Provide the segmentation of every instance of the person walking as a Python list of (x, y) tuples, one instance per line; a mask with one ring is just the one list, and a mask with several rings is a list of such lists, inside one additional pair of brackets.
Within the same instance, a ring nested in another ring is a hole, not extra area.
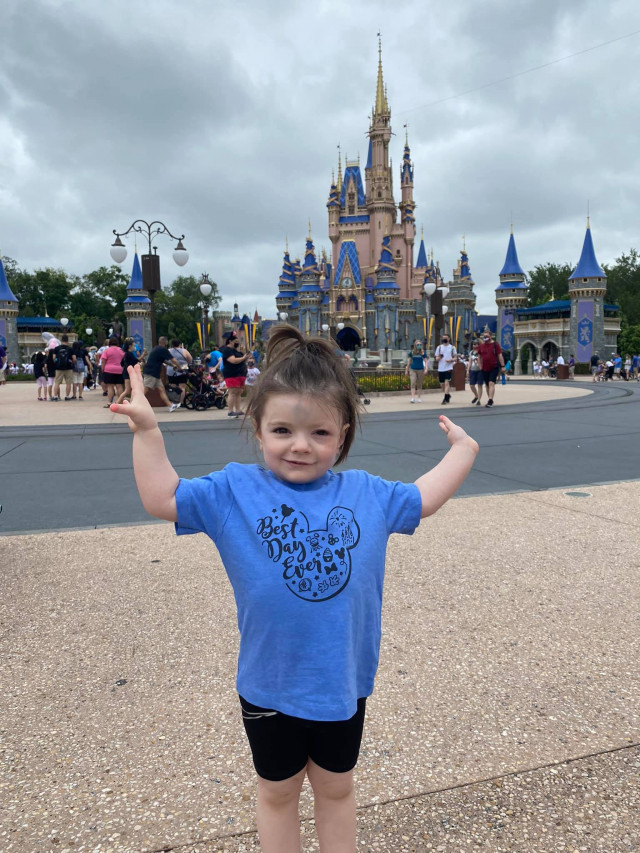
[(373, 691), (381, 638), (382, 595), (387, 541), (392, 533), (412, 534), (422, 519), (432, 515), (459, 489), (474, 464), (479, 445), (461, 428), (441, 414), (438, 424), (450, 447), (441, 462), (411, 483), (391, 482), (359, 470), (332, 471), (332, 466), (346, 460), (356, 432), (360, 408), (347, 365), (329, 340), (307, 338), (291, 326), (274, 329), (269, 339), (263, 373), (248, 403), (247, 414), (264, 459), (264, 465), (232, 463), (199, 479), (181, 479), (169, 461), (157, 420), (143, 393), (139, 368), (131, 369), (132, 401), (112, 406), (112, 412), (125, 416), (133, 433), (133, 466), (142, 505), (151, 515), (175, 523), (177, 534), (207, 533), (217, 547), (234, 592), (241, 641), (236, 684), (242, 718), (257, 775), (257, 825), (262, 853), (293, 853), (300, 850), (299, 800), (305, 776), (311, 784), (320, 851), (355, 853), (357, 843), (354, 777), (363, 730), (367, 699)]
[(75, 341), (72, 346), (72, 352), (75, 357), (73, 368), (73, 399), (83, 400), (83, 393), (85, 378), (87, 371), (87, 358), (85, 349), (80, 341)]
[(64, 334), (60, 338), (61, 343), (55, 347), (53, 351), (55, 370), (55, 380), (52, 400), (56, 401), (60, 400), (60, 387), (64, 382), (65, 386), (65, 401), (72, 400), (73, 376), (73, 369), (75, 358), (72, 353), (72, 350), (68, 342), (68, 335)]
[(225, 345), (221, 351), (223, 359), (223, 375), (228, 392), (229, 417), (239, 417), (244, 413), (241, 408), (241, 399), (246, 380), (247, 370), (247, 361), (252, 357), (250, 353), (243, 353), (240, 349), (240, 342), (235, 332), (230, 332), (227, 336)]
[(179, 368), (179, 364), (173, 357), (167, 346), (168, 342), (167, 337), (161, 336), (158, 340), (158, 345), (152, 349), (148, 356), (142, 373), (144, 392), (147, 397), (152, 390), (157, 390), (161, 399), (165, 406), (169, 407), (169, 412), (173, 412), (179, 409), (178, 404), (172, 404), (168, 397), (161, 377), (163, 364), (171, 364), (175, 369)]
[(47, 401), (47, 387), (46, 364), (46, 356), (41, 350), (35, 354), (34, 363), (34, 376), (36, 380), (37, 388), (37, 401)]
[(138, 359), (135, 348), (135, 343), (133, 338), (130, 337), (125, 339), (123, 346), (123, 357), (121, 362), (122, 370), (123, 390), (116, 401), (118, 404), (123, 402), (125, 398), (131, 397), (131, 384), (128, 372), (128, 367), (135, 367), (138, 363)]
[(408, 355), (405, 371), (405, 375), (410, 376), (410, 403), (414, 403), (417, 395), (417, 402), (422, 403), (421, 394), (425, 370), (425, 362), (423, 345), (421, 341), (415, 340), (411, 350)]
[(484, 331), (482, 337), (482, 341), (478, 347), (478, 351), (482, 362), (483, 378), (484, 383), (487, 387), (488, 402), (484, 406), (491, 408), (494, 404), (495, 386), (498, 376), (504, 369), (504, 359), (500, 345), (492, 339), (492, 333), (489, 331)]
[(435, 358), (437, 362), (438, 378), (444, 393), (442, 404), (448, 404), (450, 401), (450, 383), (452, 376), (453, 366), (456, 360), (457, 354), (455, 347), (450, 342), (449, 335), (446, 333), (442, 336), (440, 345), (436, 349), (435, 354)]
[(470, 389), (474, 396), (471, 402), (472, 405), (480, 406), (482, 397), (484, 377), (483, 376), (481, 359), (479, 353), (479, 341), (474, 340), (472, 346), (467, 367), (467, 378), (469, 383)]
[(123, 352), (117, 337), (111, 335), (108, 347), (104, 349), (100, 357), (100, 361), (102, 368), (102, 381), (106, 385), (108, 402), (104, 407), (109, 408), (110, 404), (116, 401), (123, 391), (122, 366)]
[(592, 381), (595, 382), (597, 381), (598, 371), (600, 360), (597, 350), (590, 358), (590, 368), (592, 376)]

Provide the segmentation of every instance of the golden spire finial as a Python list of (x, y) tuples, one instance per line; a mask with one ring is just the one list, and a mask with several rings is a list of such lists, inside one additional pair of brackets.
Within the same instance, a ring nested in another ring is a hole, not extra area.
[(405, 122), (404, 126), (405, 130), (405, 146), (408, 147), (408, 122)]
[(338, 169), (337, 182), (336, 186), (339, 194), (341, 192), (342, 186), (342, 174), (341, 157), (341, 153), (340, 144), (338, 144)]
[(424, 236), (424, 228), (425, 227), (421, 226), (421, 241), (423, 240)]
[(588, 199), (587, 204), (587, 229), (590, 229), (590, 204)]
[(332, 172), (331, 185), (334, 186), (335, 186), (335, 172), (332, 168)]
[(288, 236), (286, 236), (285, 239), (285, 253), (288, 254), (289, 252), (288, 240)]
[(463, 251), (466, 252), (466, 247), (465, 236), (463, 233), (462, 237), (463, 245)]
[(376, 92), (375, 114), (380, 114), (386, 112), (386, 100), (383, 79), (382, 59), (381, 36), (380, 31), (378, 34), (378, 51), (379, 55)]
[(308, 238), (311, 242), (312, 237), (311, 228), (311, 223), (309, 218), (308, 223), (308, 227), (309, 231), (308, 236)]

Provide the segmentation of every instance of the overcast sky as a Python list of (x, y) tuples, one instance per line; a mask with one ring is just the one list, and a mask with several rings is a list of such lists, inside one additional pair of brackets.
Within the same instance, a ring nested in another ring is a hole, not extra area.
[[(241, 311), (273, 317), (286, 236), (293, 256), (303, 255), (309, 219), (316, 248), (328, 247), (326, 203), (339, 142), (344, 156), (366, 159), (368, 120), (375, 94), (378, 29), (382, 32), (384, 76), (392, 114), (394, 178), (397, 202), (405, 121), (415, 168), (416, 223), (449, 279), (465, 235), (480, 313), (495, 313), (494, 292), (506, 252), (511, 216), (520, 260), (525, 271), (547, 261), (577, 263), (584, 236), (588, 203), (597, 258), (605, 264), (633, 247), (639, 248), (640, 149), (638, 88), (640, 9), (637, 0), (436, 0), (429, 2), (234, 0), (3, 0), (0, 58), (0, 250), (28, 270), (51, 265), (79, 275), (109, 263), (113, 228), (123, 232), (135, 218), (162, 220), (174, 234), (183, 234), (191, 258), (182, 273), (207, 273), (218, 283), (226, 310), (237, 300)], [(171, 259), (172, 243), (163, 237), (156, 239), (165, 284), (180, 272)], [(133, 240), (122, 268), (131, 272)]]

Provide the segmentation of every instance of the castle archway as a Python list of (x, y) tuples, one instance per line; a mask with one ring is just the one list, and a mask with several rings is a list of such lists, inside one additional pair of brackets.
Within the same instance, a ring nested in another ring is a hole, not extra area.
[(353, 352), (361, 347), (361, 338), (357, 329), (351, 326), (347, 326), (337, 332), (336, 339), (338, 344), (343, 351), (348, 352)]
[(537, 357), (537, 347), (532, 341), (526, 341), (519, 344), (518, 351), (520, 362), (520, 367), (522, 374), (533, 374), (533, 364)]
[(542, 359), (549, 361), (555, 361), (559, 353), (559, 349), (557, 343), (551, 340), (549, 340), (542, 344), (541, 351)]

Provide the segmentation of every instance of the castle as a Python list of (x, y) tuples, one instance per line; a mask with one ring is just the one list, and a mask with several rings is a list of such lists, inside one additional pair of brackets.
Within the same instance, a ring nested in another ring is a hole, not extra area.
[[(511, 356), (516, 372), (531, 372), (534, 359), (574, 355), (577, 362), (588, 362), (592, 354), (615, 352), (620, 326), (618, 306), (605, 304), (606, 276), (595, 258), (589, 222), (580, 260), (569, 281), (570, 299), (527, 308), (528, 292), (525, 273), (519, 265), (512, 228), (496, 295), (497, 315), (479, 315), (465, 242), (451, 280), (444, 284), (438, 264), (427, 254), (422, 235), (415, 266), (413, 260), (415, 237), (414, 169), (407, 134), (400, 171), (401, 202), (395, 203), (393, 192), (393, 169), (389, 154), (391, 113), (383, 78), (380, 42), (376, 94), (368, 132), (369, 143), (363, 183), (359, 160), (346, 162), (344, 177), (339, 153), (337, 179), (332, 179), (327, 205), (331, 256), (317, 259), (310, 228), (303, 263), (291, 259), (287, 246), (276, 297), (277, 315), (307, 334), (331, 334), (345, 351), (356, 351), (361, 359), (388, 364), (404, 360), (413, 340), (424, 339), (428, 351), (433, 352), (442, 328), (446, 329), (459, 352), (467, 350), (473, 335), (488, 326)], [(443, 295), (443, 313), (433, 317), (424, 289), (426, 284), (434, 284)]]
[[(304, 262), (292, 261), (286, 248), (276, 301), (279, 316), (308, 334), (331, 333), (343, 349), (359, 352), (360, 357), (390, 361), (394, 356), (403, 357), (414, 338), (427, 338), (428, 305), (424, 292), (425, 281), (441, 282), (439, 269), (427, 255), (422, 238), (414, 266), (414, 248), (416, 233), (413, 192), (414, 169), (406, 136), (400, 174), (401, 201), (397, 204), (394, 199), (393, 168), (389, 153), (391, 134), (391, 114), (383, 79), (380, 43), (375, 103), (371, 115), (368, 152), (363, 181), (359, 160), (346, 160), (344, 177), (339, 153), (337, 179), (332, 178), (327, 204), (331, 257), (317, 258), (310, 231), (306, 242)], [(450, 304), (455, 304), (462, 328), (471, 329), (475, 297), (465, 255), (465, 264), (451, 293)]]

